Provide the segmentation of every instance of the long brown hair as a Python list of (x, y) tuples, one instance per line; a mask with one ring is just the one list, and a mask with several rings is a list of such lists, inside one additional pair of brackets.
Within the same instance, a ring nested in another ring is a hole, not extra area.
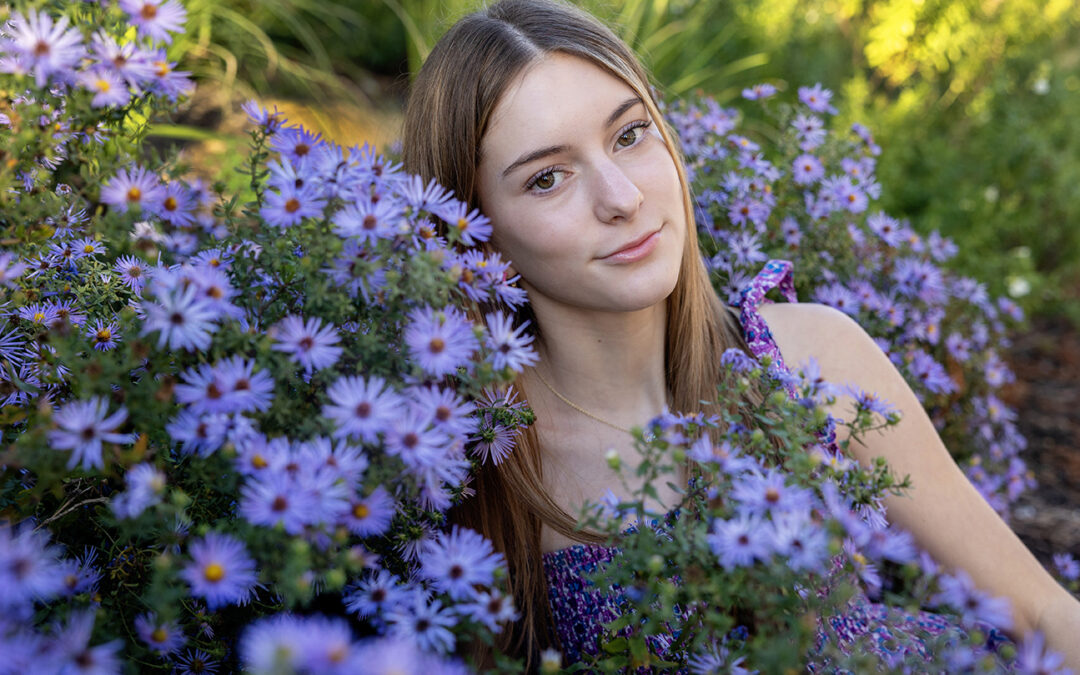
[[(588, 13), (554, 0), (502, 0), (457, 22), (437, 43), (413, 83), (405, 115), (403, 157), (405, 170), (437, 181), (473, 207), (480, 207), (476, 184), (482, 141), (492, 113), (505, 90), (526, 66), (547, 53), (561, 52), (589, 60), (623, 81), (640, 96), (675, 161), (682, 190), (687, 226), (687, 241), (676, 286), (668, 299), (665, 350), (666, 383), (674, 410), (689, 413), (701, 411), (703, 402), (716, 400), (721, 355), (726, 348), (745, 345), (740, 328), (713, 291), (696, 242), (692, 200), (681, 156), (672, 131), (664, 122), (650, 87), (648, 75), (630, 49), (609, 29)], [(539, 650), (555, 644), (541, 550), (541, 524), (578, 541), (600, 542), (600, 535), (575, 530), (576, 521), (544, 491), (542, 455), (536, 435), (531, 428), (519, 437), (516, 449), (498, 467), (484, 466), (476, 477), (476, 495), (454, 509), (451, 518), (484, 534), (506, 558), (509, 572), (508, 584), (522, 619), (499, 636), (496, 646), (503, 651), (524, 656), (531, 667)]]

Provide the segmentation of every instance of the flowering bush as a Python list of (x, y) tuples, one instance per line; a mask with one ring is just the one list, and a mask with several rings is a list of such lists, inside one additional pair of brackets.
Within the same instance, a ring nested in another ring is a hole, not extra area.
[[(0, 672), (234, 671), (290, 667), (311, 672), (352, 672), (391, 657), (397, 666), (453, 671), (459, 667), (441, 659), (462, 635), (488, 635), (516, 615), (501, 591), (501, 557), (471, 530), (443, 530), (445, 508), (465, 493), (472, 463), (502, 459), (514, 429), (531, 418), (506, 385), (534, 357), (529, 340), (504, 312), (525, 300), (502, 260), (475, 248), (491, 233), (489, 223), (438, 186), (407, 176), (368, 147), (343, 149), (254, 106), (249, 195), (227, 198), (186, 177), (177, 157), (153, 158), (140, 143), (146, 121), (168, 110), (192, 85), (165, 57), (164, 45), (183, 24), (184, 8), (174, 0), (126, 0), (115, 6), (73, 5), (64, 16), (37, 9), (14, 13), (4, 31), (4, 90), (14, 93), (4, 103), (3, 235), (14, 247), (0, 255), (0, 403), (4, 420), (0, 520)], [(387, 634), (385, 640), (359, 642), (344, 616), (358, 617), (359, 635)]]
[[(342, 148), (253, 104), (247, 192), (236, 196), (189, 176), (177, 155), (156, 153), (142, 144), (148, 122), (165, 114), (193, 88), (169, 47), (186, 14), (177, 0), (122, 0), (14, 10), (0, 37), (0, 233), (6, 248), (0, 255), (0, 672), (464, 672), (467, 666), (452, 656), (462, 643), (491, 639), (517, 612), (504, 593), (502, 557), (476, 532), (446, 525), (445, 510), (470, 494), (469, 474), (480, 462), (501, 462), (532, 415), (508, 383), (536, 358), (526, 326), (514, 325), (511, 312), (526, 300), (501, 257), (483, 248), (491, 223), (435, 184), (407, 175), (369, 146)], [(707, 669), (723, 663), (799, 663), (813, 646), (808, 614), (837, 609), (856, 585), (823, 572), (833, 564), (872, 581), (875, 554), (918, 576), (905, 535), (870, 530), (848, 507), (872, 513), (883, 492), (901, 485), (879, 467), (863, 471), (828, 451), (812, 431), (828, 425), (815, 403), (821, 384), (801, 392), (799, 404), (778, 393), (796, 381), (732, 354), (729, 395), (760, 381), (766, 403), (729, 420), (662, 418), (641, 448), (657, 481), (685, 457), (702, 467), (686, 492), (687, 513), (706, 514), (620, 537), (627, 559), (643, 565), (610, 567), (607, 580), (633, 590), (639, 619), (648, 619), (652, 607), (713, 608), (678, 639), (658, 642), (660, 621), (615, 624), (603, 670), (663, 657)], [(740, 164), (700, 202), (712, 263), (729, 287), (757, 261), (770, 209), (794, 208), (792, 187), (760, 160), (731, 150), (726, 111), (676, 108), (699, 183)], [(866, 236), (857, 243), (903, 273), (905, 321), (872, 323), (914, 376), (919, 347), (958, 336), (972, 358), (954, 360), (970, 380), (924, 378), (928, 403), (965, 409), (992, 437), (1009, 419), (980, 378), (1002, 329), (977, 297), (963, 306), (987, 311), (982, 329), (961, 330), (936, 313), (953, 307), (919, 283), (917, 243), (906, 236), (899, 257)], [(843, 230), (834, 209), (797, 233), (835, 259), (806, 265), (803, 278), (837, 285), (868, 277), (826, 233)], [(722, 234), (710, 209), (767, 193), (776, 201), (747, 203), (748, 216)], [(756, 634), (738, 637), (738, 613), (777, 588), (792, 591), (752, 612)], [(862, 431), (883, 421), (873, 397), (861, 397), (865, 408), (850, 423)], [(954, 605), (977, 595), (961, 581), (939, 594)], [(606, 516), (634, 510), (647, 522), (642, 505), (607, 503)], [(819, 658), (847, 664), (846, 655), (824, 646)], [(708, 426), (728, 440), (717, 445), (701, 432)], [(987, 445), (986, 476), (1000, 475)], [(994, 618), (992, 602), (969, 619)], [(593, 515), (595, 526), (613, 528), (615, 519)], [(1061, 558), (1062, 573), (1076, 577), (1071, 558)], [(747, 548), (727, 544), (752, 531)], [(813, 204), (834, 204), (823, 189)], [(658, 571), (643, 581), (631, 569)]]
[(798, 105), (774, 103), (775, 88), (764, 84), (744, 91), (745, 98), (761, 102), (777, 124), (775, 136), (764, 142), (739, 132), (739, 113), (707, 99), (680, 103), (671, 108), (670, 117), (682, 140), (695, 190), (701, 241), (720, 292), (732, 301), (765, 260), (782, 257), (793, 261), (800, 298), (827, 304), (850, 315), (871, 334), (907, 379), (931, 415), (942, 437), (982, 495), (1004, 516), (1020, 494), (1035, 484), (1020, 455), (1026, 443), (1014, 424), (1017, 415), (995, 395), (1013, 376), (999, 354), (1008, 344), (1008, 332), (1023, 320), (1019, 308), (1006, 298), (991, 299), (984, 285), (974, 279), (957, 276), (941, 265), (957, 252), (954, 243), (934, 233), (925, 238), (872, 205), (883, 189), (874, 177), (875, 158), (880, 152), (869, 130), (857, 124), (846, 134), (827, 130), (831, 93), (819, 86), (800, 88)]

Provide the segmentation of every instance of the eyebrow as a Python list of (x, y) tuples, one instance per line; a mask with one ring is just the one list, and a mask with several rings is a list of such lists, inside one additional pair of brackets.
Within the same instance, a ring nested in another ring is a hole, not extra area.
[[(502, 177), (504, 178), (521, 166), (542, 158), (565, 151), (569, 147), (565, 145), (557, 145), (543, 148), (533, 151), (519, 158), (503, 170)], [(603, 123), (605, 128), (612, 126), (623, 114), (636, 105), (644, 103), (640, 97), (635, 96), (619, 104)]]

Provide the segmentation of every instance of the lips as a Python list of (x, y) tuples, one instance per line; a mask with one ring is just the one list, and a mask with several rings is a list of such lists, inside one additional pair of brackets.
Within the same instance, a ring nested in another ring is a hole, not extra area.
[(631, 262), (642, 258), (649, 254), (656, 245), (661, 230), (659, 229), (648, 233), (630, 242), (619, 249), (599, 259), (612, 262)]

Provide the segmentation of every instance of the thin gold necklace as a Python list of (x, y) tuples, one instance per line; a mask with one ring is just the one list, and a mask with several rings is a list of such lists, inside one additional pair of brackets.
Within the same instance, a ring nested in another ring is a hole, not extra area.
[(615, 424), (592, 413), (573, 402), (556, 390), (543, 376), (538, 369), (534, 368), (533, 371), (545, 386), (557, 397), (563, 402), (575, 410), (594, 420), (612, 428), (628, 434), (632, 434), (631, 430), (619, 425)]

